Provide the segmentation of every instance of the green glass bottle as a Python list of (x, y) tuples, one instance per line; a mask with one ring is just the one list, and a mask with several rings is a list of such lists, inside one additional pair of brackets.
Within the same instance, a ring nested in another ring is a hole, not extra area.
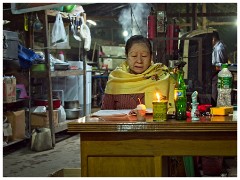
[(178, 76), (174, 91), (175, 109), (176, 109), (175, 116), (176, 120), (186, 120), (187, 118), (186, 114), (187, 106), (186, 86), (183, 77), (183, 71), (179, 71), (178, 74)]

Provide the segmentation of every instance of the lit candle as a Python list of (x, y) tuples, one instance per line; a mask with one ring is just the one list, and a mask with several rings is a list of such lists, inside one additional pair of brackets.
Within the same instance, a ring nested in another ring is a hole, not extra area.
[(140, 99), (138, 97), (139, 102), (139, 106), (138, 104), (136, 109), (137, 113), (137, 119), (138, 121), (142, 121), (145, 120), (146, 110), (146, 106), (143, 104), (142, 104)]
[(167, 100), (162, 100), (160, 95), (161, 94), (157, 93), (156, 94), (157, 101), (153, 101), (152, 104), (153, 102), (153, 121), (166, 121), (167, 119)]

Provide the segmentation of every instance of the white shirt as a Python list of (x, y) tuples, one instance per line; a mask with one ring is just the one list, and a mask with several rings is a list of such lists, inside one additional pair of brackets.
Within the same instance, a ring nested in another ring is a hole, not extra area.
[(227, 63), (228, 58), (227, 57), (225, 45), (220, 41), (219, 41), (214, 45), (212, 55), (212, 65), (217, 65), (219, 63)]

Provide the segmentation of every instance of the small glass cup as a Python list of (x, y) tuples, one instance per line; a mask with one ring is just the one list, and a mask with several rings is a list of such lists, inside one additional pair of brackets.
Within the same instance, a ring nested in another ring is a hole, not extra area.
[(136, 109), (137, 119), (139, 121), (144, 121), (145, 120), (146, 110), (147, 109)]

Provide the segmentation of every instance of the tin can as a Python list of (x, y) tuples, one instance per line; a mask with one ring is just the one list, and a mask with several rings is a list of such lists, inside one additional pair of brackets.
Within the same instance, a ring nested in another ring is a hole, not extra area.
[(154, 101), (153, 104), (153, 121), (166, 121), (167, 119), (167, 101), (159, 101), (161, 102)]

